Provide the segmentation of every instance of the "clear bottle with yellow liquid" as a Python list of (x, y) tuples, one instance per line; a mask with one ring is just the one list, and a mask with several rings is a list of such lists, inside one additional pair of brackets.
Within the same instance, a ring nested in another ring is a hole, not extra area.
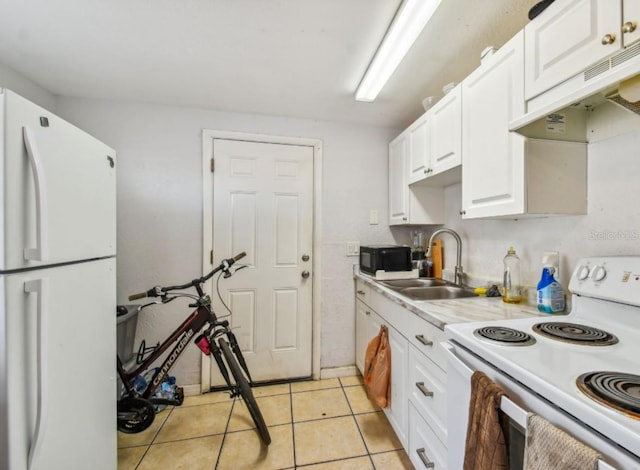
[(504, 266), (503, 285), (503, 302), (516, 304), (522, 301), (520, 278), (520, 261), (514, 248), (510, 247), (503, 261)]

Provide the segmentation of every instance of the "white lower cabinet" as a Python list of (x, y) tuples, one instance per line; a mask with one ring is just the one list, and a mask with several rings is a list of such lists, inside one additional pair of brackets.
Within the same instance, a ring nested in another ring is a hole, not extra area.
[(374, 312), (369, 315), (369, 337), (372, 338), (378, 334), (381, 325), (386, 325), (388, 329), (389, 339), (389, 343), (391, 351), (391, 402), (389, 407), (383, 410), (403, 446), (407, 448), (407, 415), (408, 411), (407, 406), (406, 386), (407, 382), (408, 354), (408, 341), (391, 325)]
[(409, 456), (412, 463), (416, 469), (435, 469), (439, 470), (447, 468), (447, 450), (443, 443), (438, 439), (429, 425), (412, 404), (409, 404), (409, 446), (407, 450)]
[(389, 421), (416, 468), (435, 468), (426, 466), (429, 461), (436, 462), (436, 468), (445, 468), (447, 458), (446, 447), (447, 438), (446, 419), (446, 377), (444, 358), (440, 353), (440, 343), (444, 338), (443, 332), (414, 313), (393, 302), (373, 289), (367, 291), (368, 300), (366, 304), (357, 296), (356, 301), (356, 366), (364, 374), (364, 358), (368, 342), (378, 334), (381, 325), (386, 325), (388, 329), (392, 363), (391, 380), (391, 406), (384, 411)]

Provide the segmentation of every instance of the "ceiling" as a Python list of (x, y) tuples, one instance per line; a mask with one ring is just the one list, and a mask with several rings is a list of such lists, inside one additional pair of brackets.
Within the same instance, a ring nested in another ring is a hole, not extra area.
[(252, 113), (358, 123), (403, 128), (423, 112), (420, 101), (427, 96), (442, 97), (442, 86), (452, 81), (458, 82), (479, 65), (480, 52), (487, 46), (499, 47), (527, 23), (527, 12), (538, 0), (443, 0), (436, 13), (374, 103), (359, 103), (352, 96), (398, 7), (401, 0), (0, 0), (0, 62), (19, 72), (55, 95), (136, 101)]

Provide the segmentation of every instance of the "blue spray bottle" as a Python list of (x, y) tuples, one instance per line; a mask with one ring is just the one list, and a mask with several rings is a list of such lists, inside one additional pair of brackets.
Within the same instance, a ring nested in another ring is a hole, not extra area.
[(554, 276), (555, 270), (554, 266), (544, 266), (543, 269), (541, 279), (537, 285), (537, 306), (539, 311), (545, 313), (557, 313), (565, 310), (565, 295), (564, 290)]

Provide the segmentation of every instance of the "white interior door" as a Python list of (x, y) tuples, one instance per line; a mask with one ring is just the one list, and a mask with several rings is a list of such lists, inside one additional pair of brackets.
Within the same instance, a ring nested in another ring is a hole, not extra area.
[[(239, 262), (247, 266), (231, 278), (220, 280), (219, 286), (222, 297), (231, 310), (230, 322), (238, 339), (254, 380), (262, 381), (312, 376), (313, 210), (313, 147), (219, 139), (213, 139), (215, 170), (213, 177), (213, 263), (242, 251), (248, 255)], [(213, 385), (219, 385), (222, 381), (216, 366), (212, 361), (211, 380)], [(217, 295), (212, 295), (214, 308), (219, 315), (225, 314)]]

